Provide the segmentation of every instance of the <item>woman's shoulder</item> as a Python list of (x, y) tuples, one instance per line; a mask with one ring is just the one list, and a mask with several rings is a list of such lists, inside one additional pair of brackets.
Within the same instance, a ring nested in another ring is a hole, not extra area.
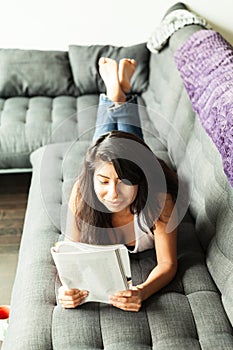
[(76, 202), (78, 193), (79, 185), (79, 179), (77, 179), (74, 183), (72, 188), (71, 191), (69, 199), (69, 205), (70, 209), (74, 212), (76, 209)]
[(163, 221), (161, 222), (167, 223), (169, 220), (173, 211), (175, 205), (173, 197), (170, 193), (164, 193), (166, 194), (161, 194), (160, 199), (162, 201), (161, 206), (161, 212), (159, 217), (159, 221)]

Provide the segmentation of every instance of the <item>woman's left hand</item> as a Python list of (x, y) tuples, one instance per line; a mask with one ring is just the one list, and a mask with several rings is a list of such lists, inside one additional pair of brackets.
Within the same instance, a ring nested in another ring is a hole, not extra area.
[(137, 312), (140, 310), (142, 303), (142, 291), (136, 287), (134, 287), (131, 289), (117, 292), (109, 297), (109, 300), (112, 305), (123, 310), (128, 311), (132, 311)]

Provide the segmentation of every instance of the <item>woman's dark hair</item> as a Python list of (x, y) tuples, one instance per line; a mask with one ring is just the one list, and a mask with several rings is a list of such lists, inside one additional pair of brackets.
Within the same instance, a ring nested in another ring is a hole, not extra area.
[(103, 228), (112, 228), (111, 213), (106, 208), (98, 199), (95, 193), (93, 179), (96, 166), (100, 161), (111, 162), (114, 167), (119, 179), (126, 183), (133, 185), (138, 185), (138, 190), (137, 195), (130, 207), (132, 214), (142, 214), (138, 218), (138, 223), (141, 228), (154, 226), (155, 221), (161, 212), (161, 201), (158, 200), (158, 194), (169, 192), (175, 202), (177, 192), (177, 178), (175, 172), (170, 169), (161, 159), (157, 158), (145, 142), (134, 134), (121, 131), (112, 131), (101, 136), (94, 144), (90, 146), (86, 154), (81, 172), (78, 179), (76, 199), (76, 222), (78, 230), (80, 233), (80, 240), (84, 242), (96, 244), (103, 244), (118, 243), (117, 241), (112, 243), (112, 238), (106, 239), (106, 230)]

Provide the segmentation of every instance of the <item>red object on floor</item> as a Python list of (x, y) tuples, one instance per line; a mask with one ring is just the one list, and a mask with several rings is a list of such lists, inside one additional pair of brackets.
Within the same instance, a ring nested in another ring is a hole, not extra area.
[(0, 320), (7, 319), (9, 318), (10, 310), (10, 306), (6, 305), (0, 305)]

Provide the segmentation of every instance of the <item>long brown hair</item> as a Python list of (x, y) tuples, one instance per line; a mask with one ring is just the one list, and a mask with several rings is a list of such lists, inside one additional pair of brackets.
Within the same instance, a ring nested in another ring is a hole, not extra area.
[(119, 179), (133, 185), (138, 185), (138, 191), (135, 200), (131, 203), (130, 208), (132, 214), (138, 214), (138, 224), (142, 229), (146, 226), (151, 228), (161, 212), (161, 201), (158, 200), (158, 193), (170, 193), (175, 202), (177, 191), (177, 178), (175, 172), (170, 169), (161, 159), (157, 158), (145, 142), (134, 134), (115, 130), (101, 136), (94, 144), (90, 146), (85, 156), (82, 169), (78, 179), (78, 184), (76, 198), (76, 222), (81, 241), (96, 244), (108, 244), (113, 243), (111, 238), (107, 237), (105, 228), (112, 228), (111, 214), (97, 198), (94, 188), (93, 179), (97, 161), (112, 162)]

